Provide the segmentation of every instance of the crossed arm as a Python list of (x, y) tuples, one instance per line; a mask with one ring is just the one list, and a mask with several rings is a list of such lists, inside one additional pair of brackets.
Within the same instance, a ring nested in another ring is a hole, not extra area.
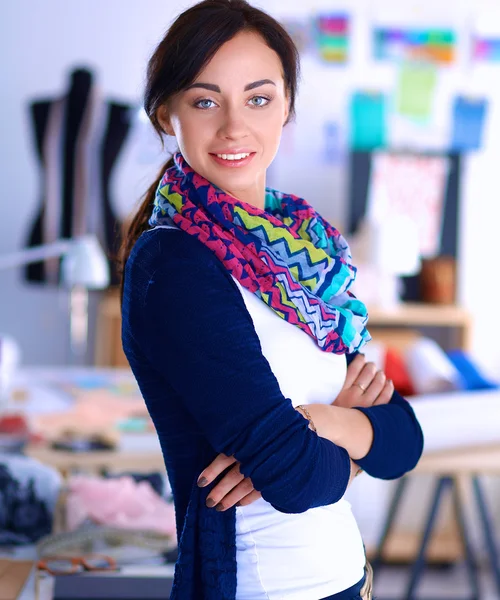
[[(409, 450), (414, 455), (409, 458), (408, 470), (414, 467), (420, 456), (423, 444), (422, 433), (411, 408), (408, 403), (395, 392), (392, 382), (372, 363), (367, 362), (362, 354), (357, 354), (347, 358), (349, 363), (345, 383), (340, 393), (331, 405), (311, 404), (307, 408), (319, 436), (326, 438), (347, 451), (351, 460), (351, 473), (349, 485), (360, 470), (360, 464), (373, 476), (390, 479), (403, 475), (400, 465), (393, 465), (393, 470), (381, 469), (374, 464), (370, 454), (376, 433), (382, 436), (377, 420), (377, 412), (374, 407), (393, 404), (389, 409), (393, 418), (405, 418), (414, 425), (416, 442), (409, 445)], [(209, 494), (206, 505), (220, 511), (225, 510), (235, 505), (245, 506), (259, 499), (262, 495), (254, 487), (250, 478), (245, 478), (240, 472), (238, 460), (220, 453), (217, 458), (201, 473), (198, 483), (202, 487), (211, 483), (225, 471), (227, 472)]]
[[(363, 362), (350, 391), (344, 389), (332, 406), (309, 405), (319, 436), (309, 430), (305, 419), (285, 399), (262, 351), (253, 323), (236, 284), (214, 255), (182, 231), (167, 232), (160, 230), (146, 237), (138, 259), (127, 264), (127, 278), (135, 284), (126, 288), (125, 307), (130, 306), (128, 321), (134, 342), (133, 352), (140, 347), (143, 360), (167, 380), (171, 389), (183, 402), (182, 410), (189, 414), (212, 448), (222, 455), (214, 472), (204, 473), (207, 485), (226, 468), (239, 478), (236, 487), (244, 481), (238, 492), (242, 501), (255, 500), (254, 485), (278, 511), (296, 513), (336, 502), (343, 496), (350, 477), (356, 469), (351, 459), (372, 476), (390, 478), (410, 469), (408, 443), (418, 448), (416, 428), (418, 424), (410, 408), (401, 405), (395, 392), (388, 405), (391, 387), (382, 376), (372, 370), (369, 387), (363, 377), (369, 372), (362, 357), (352, 360), (348, 373)], [(162, 405), (151, 399), (157, 430), (162, 436), (163, 420)], [(211, 488), (208, 498), (218, 506), (227, 493), (216, 496)], [(333, 413), (340, 426), (338, 432), (330, 432)], [(239, 466), (232, 456), (237, 457), (248, 480), (238, 474)], [(334, 444), (327, 436), (337, 437), (337, 433), (344, 437)], [(341, 443), (348, 447), (354, 441), (359, 447), (346, 450)], [(350, 436), (344, 434), (351, 428), (359, 433)]]

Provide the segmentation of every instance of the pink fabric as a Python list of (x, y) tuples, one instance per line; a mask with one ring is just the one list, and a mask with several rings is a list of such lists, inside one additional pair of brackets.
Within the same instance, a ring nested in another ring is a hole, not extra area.
[(67, 524), (69, 530), (75, 530), (87, 519), (99, 524), (116, 527), (154, 531), (171, 536), (176, 536), (174, 507), (159, 496), (146, 481), (136, 483), (129, 475), (114, 479), (105, 479), (80, 475), (71, 477), (69, 481), (69, 492), (67, 500)]
[(143, 398), (125, 398), (103, 390), (87, 391), (78, 394), (71, 408), (63, 412), (42, 414), (34, 416), (33, 421), (34, 429), (48, 439), (56, 439), (67, 430), (83, 434), (111, 433), (116, 431), (119, 421), (138, 416), (147, 418), (151, 424), (150, 430), (154, 430), (145, 405)]

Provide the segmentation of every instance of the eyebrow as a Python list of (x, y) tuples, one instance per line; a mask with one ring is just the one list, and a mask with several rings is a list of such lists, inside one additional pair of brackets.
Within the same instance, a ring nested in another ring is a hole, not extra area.
[[(221, 88), (217, 85), (208, 83), (204, 83), (198, 82), (200, 83), (195, 83), (187, 87), (185, 91), (194, 88), (201, 88), (218, 93), (221, 93)], [(259, 87), (263, 85), (268, 84), (277, 85), (272, 80), (268, 79), (262, 79), (248, 84), (244, 87), (244, 91), (248, 91)]]

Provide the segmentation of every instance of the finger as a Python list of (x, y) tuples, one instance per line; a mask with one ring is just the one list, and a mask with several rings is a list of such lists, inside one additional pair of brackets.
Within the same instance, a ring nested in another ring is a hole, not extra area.
[(254, 502), (262, 497), (261, 493), (257, 490), (253, 490), (252, 492), (239, 501), (238, 506), (246, 506)]
[(363, 405), (368, 406), (373, 405), (383, 390), (386, 383), (386, 374), (382, 371), (377, 371), (374, 377), (362, 397)]
[(365, 364), (366, 360), (364, 354), (357, 354), (351, 363), (347, 367), (346, 379), (344, 384), (344, 388), (351, 387), (354, 382), (357, 378), (361, 372)]
[(237, 460), (232, 456), (229, 457), (223, 454), (219, 454), (214, 460), (200, 475), (198, 479), (197, 483), (199, 487), (204, 487), (213, 481), (225, 470), (232, 464)]
[(377, 374), (378, 370), (374, 362), (367, 362), (363, 367), (360, 373), (354, 382), (352, 387), (358, 387), (362, 391), (366, 392), (368, 388)]
[(374, 405), (380, 405), (389, 403), (391, 399), (394, 392), (394, 383), (390, 380), (386, 380), (384, 387), (374, 403)]
[(215, 508), (219, 511), (223, 511), (228, 509), (235, 505), (248, 495), (255, 491), (252, 482), (250, 478), (245, 478), (233, 489), (226, 495), (222, 498)]
[[(210, 508), (218, 505), (225, 496), (227, 495), (243, 481), (244, 477), (240, 472), (239, 463), (237, 463), (217, 484), (210, 492), (206, 500), (206, 505)], [(248, 490), (247, 493), (252, 490)]]

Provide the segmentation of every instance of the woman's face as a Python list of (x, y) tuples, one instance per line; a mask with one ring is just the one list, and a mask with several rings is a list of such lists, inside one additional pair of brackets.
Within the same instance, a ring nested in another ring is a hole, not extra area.
[(288, 116), (289, 106), (284, 84), (282, 65), (278, 55), (270, 49), (258, 34), (250, 32), (241, 32), (222, 46), (189, 87), (172, 98), (167, 105), (158, 110), (158, 118), (165, 132), (176, 137), (181, 153), (192, 168), (208, 180), (236, 198), (263, 208), (266, 171), (274, 158), (278, 149), (283, 126)]

